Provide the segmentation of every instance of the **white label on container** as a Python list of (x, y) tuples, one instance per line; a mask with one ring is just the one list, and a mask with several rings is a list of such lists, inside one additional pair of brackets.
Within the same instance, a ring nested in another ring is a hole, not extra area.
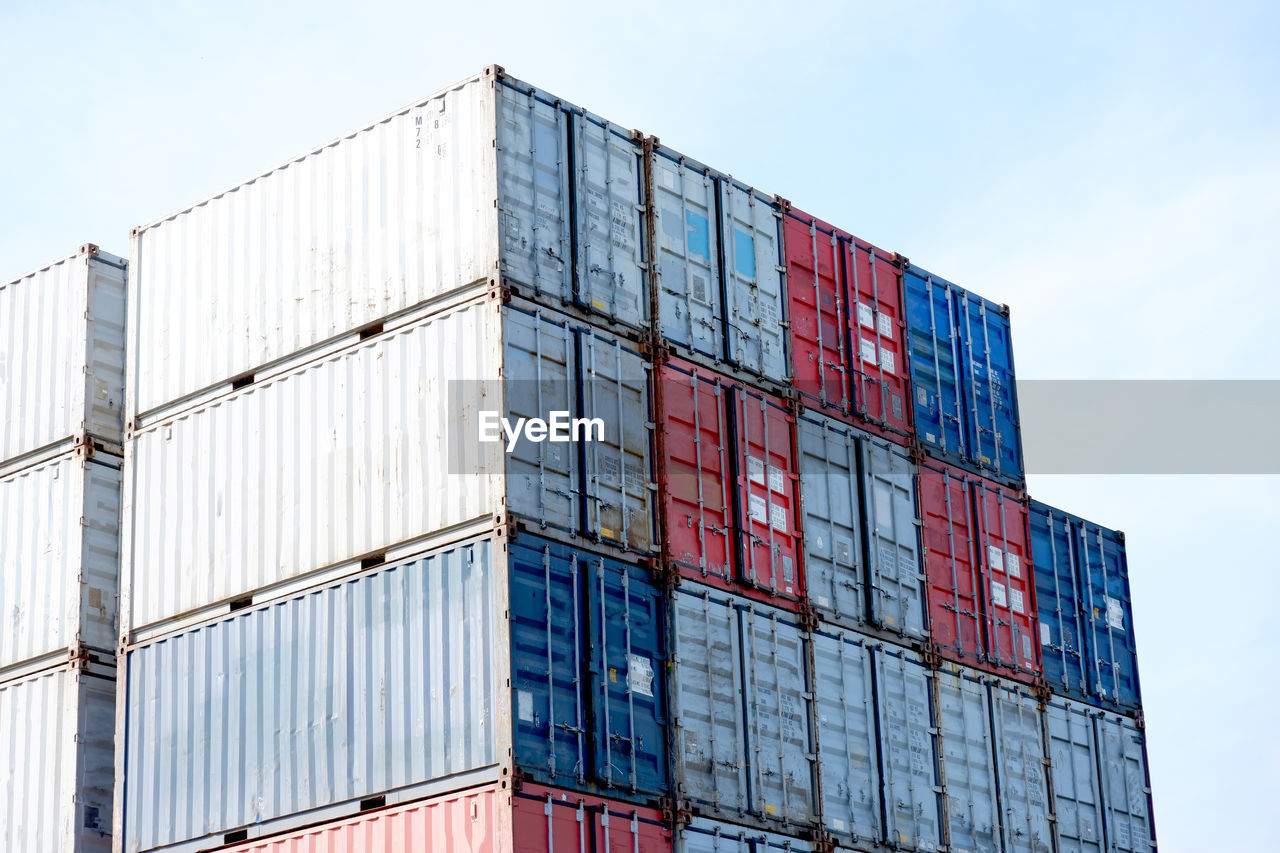
[(886, 337), (893, 337), (893, 326), (892, 319), (886, 314), (882, 312), (877, 312), (877, 330), (880, 335)]
[(1009, 593), (1011, 604), (1011, 609), (1015, 612), (1020, 613), (1024, 613), (1024, 602), (1022, 590), (1010, 587)]
[(778, 504), (770, 502), (769, 506), (770, 518), (770, 524), (772, 528), (782, 533), (787, 533), (787, 528), (786, 511), (784, 507)]
[(846, 825), (844, 821), (838, 818), (831, 817), (830, 822), (831, 826), (835, 831), (842, 832), (846, 831)]
[(999, 547), (988, 545), (988, 563), (991, 570), (1004, 573), (1003, 555), (1004, 553)]
[(1006, 595), (1006, 590), (1004, 585), (992, 580), (991, 586), (992, 600), (995, 605), (1004, 607), (1008, 607)]
[(750, 506), (749, 513), (751, 520), (764, 524), (768, 524), (768, 514), (767, 503), (763, 497), (752, 495), (750, 498)]
[(518, 720), (526, 722), (534, 723), (533, 704), (533, 698), (530, 692), (523, 690), (517, 690), (517, 708)]
[(662, 181), (664, 186), (668, 189), (675, 189), (676, 183), (676, 174), (671, 170), (664, 167), (662, 170)]
[(830, 600), (827, 596), (823, 595), (816, 595), (815, 599), (817, 603), (820, 607), (827, 608), (831, 607)]
[(628, 654), (627, 688), (630, 692), (646, 696), (652, 697), (652, 687), (654, 674), (650, 660), (645, 657), (633, 654)]
[(756, 483), (761, 485), (765, 485), (765, 466), (763, 461), (753, 456), (749, 456), (747, 461), (748, 473), (748, 478), (750, 482)]
[(860, 325), (867, 328), (874, 328), (874, 313), (871, 306), (858, 302), (858, 316)]
[(876, 365), (876, 353), (877, 351), (876, 344), (872, 341), (860, 339), (860, 356), (862, 360)]
[(1052, 633), (1050, 627), (1047, 623), (1040, 623), (1039, 625), (1041, 645), (1052, 645)]
[(895, 365), (894, 352), (881, 346), (880, 351), (880, 363), (882, 368), (887, 372), (891, 373), (895, 372)]
[(1010, 577), (1021, 578), (1020, 569), (1020, 557), (1009, 551), (1006, 555), (1006, 572)]
[(770, 491), (780, 494), (785, 493), (785, 474), (783, 470), (773, 465), (769, 465), (767, 469), (768, 477), (768, 487)]
[(1021, 639), (1022, 639), (1023, 652), (1024, 662), (1029, 666), (1033, 666), (1034, 664), (1030, 637), (1024, 634)]
[(1107, 622), (1110, 627), (1120, 630), (1124, 630), (1124, 620), (1123, 607), (1120, 601), (1109, 596), (1104, 596), (1106, 605)]

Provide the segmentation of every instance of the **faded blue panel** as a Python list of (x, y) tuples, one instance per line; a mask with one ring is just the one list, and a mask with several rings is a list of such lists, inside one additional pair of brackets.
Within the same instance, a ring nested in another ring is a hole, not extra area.
[(491, 540), (479, 540), (250, 610), (134, 650), (128, 655), (124, 758), (125, 786), (123, 850), (132, 853), (204, 837), (215, 847), (227, 831), (496, 764), (499, 760), (495, 714), (498, 685), (493, 639), (502, 635)]
[(939, 777), (938, 730), (934, 712), (932, 672), (916, 654), (884, 644), (874, 652), (877, 708), (880, 735), (882, 798), (885, 816), (885, 842), (898, 849), (927, 851), (939, 849), (941, 842), (941, 817), (944, 813)]
[(961, 343), (952, 301), (959, 288), (913, 265), (908, 265), (904, 271), (903, 280), (917, 437), (940, 457), (959, 462), (967, 459), (967, 446), (963, 407)]
[(814, 850), (812, 843), (800, 839), (743, 827), (706, 818), (699, 817), (693, 819), (676, 833), (676, 852), (681, 853), (809, 853)]
[(969, 414), (967, 443), (971, 462), (980, 468), (1015, 482), (1023, 480), (1023, 466), (1009, 315), (1005, 309), (972, 293), (959, 291), (956, 299), (957, 317), (962, 343), (962, 357), (967, 363), (965, 381), (968, 387), (964, 405)]
[(689, 253), (702, 258), (710, 259), (710, 242), (708, 217), (691, 210), (686, 210), (687, 246)]
[(745, 231), (735, 228), (734, 233), (735, 268), (740, 276), (754, 279), (756, 275), (755, 241), (753, 236)]
[(1030, 541), (1036, 588), (1043, 674), (1052, 691), (1061, 695), (1083, 700), (1087, 698), (1083, 648), (1084, 630), (1080, 587), (1076, 570), (1075, 551), (1078, 539), (1072, 532), (1071, 517), (1044, 504), (1032, 501), (1029, 513)]
[(1156, 843), (1151, 804), (1151, 794), (1144, 732), (1131, 719), (1104, 712), (1094, 714), (1094, 722), (1107, 849), (1113, 853), (1148, 853), (1156, 848)]
[(998, 777), (1001, 831), (1004, 853), (1051, 853), (1051, 817), (1045, 763), (1047, 756), (1043, 738), (1044, 726), (1037, 697), (1027, 687), (1009, 682), (995, 682), (990, 687), (995, 758)]
[(996, 770), (987, 684), (972, 670), (951, 665), (956, 672), (940, 671), (934, 676), (937, 693), (936, 708), (942, 755), (941, 762), (945, 788), (948, 830), (952, 849), (989, 853), (1001, 853), (999, 813), (996, 798)]
[(852, 633), (830, 633), (820, 630), (813, 634), (813, 660), (815, 679), (819, 687), (816, 698), (817, 718), (816, 735), (819, 741), (819, 764), (821, 772), (823, 821), (828, 831), (850, 842), (874, 843), (882, 840), (881, 815), (878, 766), (880, 761), (877, 728), (877, 705), (873, 690), (873, 660), (867, 639)]
[(1055, 697), (1046, 704), (1046, 722), (1053, 783), (1056, 844), (1058, 853), (1104, 853), (1103, 818), (1093, 718), (1090, 707)]

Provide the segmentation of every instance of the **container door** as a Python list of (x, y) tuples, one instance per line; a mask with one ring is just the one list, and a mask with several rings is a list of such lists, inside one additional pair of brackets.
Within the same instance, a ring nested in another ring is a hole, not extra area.
[(646, 570), (592, 555), (589, 598), (591, 623), (590, 679), (593, 685), (595, 776), (606, 788), (661, 797), (668, 793), (664, 643), (662, 624), (664, 609), (660, 593), (648, 580)]
[(955, 292), (957, 316), (962, 342), (962, 356), (967, 374), (965, 378), (968, 437), (968, 456), (976, 464), (1014, 482), (1020, 482), (1023, 477), (1021, 445), (1009, 318), (1007, 312), (986, 300), (957, 288)]
[(993, 732), (999, 787), (1000, 816), (1005, 853), (1050, 853), (1052, 847), (1044, 746), (1042, 721), (1037, 699), (1023, 688), (1010, 688), (1002, 684), (991, 686)]
[(728, 326), (730, 360), (743, 369), (782, 384), (789, 381), (785, 320), (785, 288), (781, 266), (779, 213), (773, 204), (759, 197), (755, 192), (721, 179), (721, 221), (725, 278), (726, 318)]
[(652, 444), (652, 421), (648, 367), (643, 357), (609, 334), (587, 328), (579, 332), (582, 417), (603, 420), (603, 436), (577, 443), (584, 456), (585, 533), (643, 553), (655, 549), (654, 536)]
[(701, 580), (711, 575), (726, 583), (733, 579), (730, 533), (733, 523), (733, 481), (730, 474), (731, 436), (727, 390), (716, 373), (672, 359), (660, 368), (662, 400), (661, 425), (664, 451), (662, 491), (666, 518), (666, 548), (670, 559), (687, 575)]
[(580, 561), (576, 552), (567, 546), (544, 542), (537, 544), (513, 543), (510, 548), (511, 621), (516, 764), (536, 779), (548, 784), (581, 786), (586, 782), (588, 770), (588, 722), (585, 709), (587, 687), (581, 681), (584, 606), (583, 575), (592, 569)]
[(740, 639), (734, 607), (726, 597), (713, 596), (709, 589), (693, 592), (686, 588), (674, 592), (672, 614), (675, 655), (673, 661), (672, 704), (677, 735), (675, 745), (681, 796), (704, 807), (732, 814), (743, 814), (747, 811), (746, 734), (743, 725), (743, 687)]
[(925, 583), (919, 548), (920, 522), (917, 513), (915, 466), (903, 450), (896, 445), (864, 436), (861, 440), (866, 516), (872, 622), (888, 631), (915, 638), (925, 638), (924, 593)]
[(1082, 594), (1076, 570), (1078, 541), (1074, 536), (1070, 517), (1044, 504), (1032, 502), (1029, 512), (1030, 541), (1037, 602), (1037, 618), (1043, 675), (1055, 693), (1085, 700), (1087, 693), (1083, 648), (1085, 633), (1080, 603)]
[(751, 812), (760, 817), (789, 824), (807, 825), (814, 821), (813, 741), (810, 730), (810, 693), (807, 676), (805, 639), (799, 627), (783, 618), (781, 611), (749, 604), (740, 605), (746, 718)]
[(798, 527), (798, 487), (793, 448), (795, 419), (774, 397), (741, 386), (732, 394), (739, 459), (738, 471), (740, 552), (742, 559), (739, 574), (743, 583), (785, 598), (798, 599), (803, 593), (802, 579), (797, 568), (800, 537)]
[(1144, 853), (1155, 849), (1155, 837), (1151, 811), (1150, 788), (1144, 736), (1129, 718), (1104, 713), (1095, 716), (1095, 727), (1098, 749), (1105, 831), (1109, 850), (1118, 853)]
[(933, 689), (931, 672), (920, 659), (904, 651), (888, 651), (882, 648), (875, 653), (876, 681), (876, 705), (880, 723), (882, 791), (885, 821), (885, 842), (900, 849), (927, 851), (938, 850), (941, 844), (941, 789), (938, 772), (937, 730), (933, 712)]
[[(651, 809), (637, 808), (611, 800), (527, 784), (512, 799), (512, 850), (524, 853), (662, 853), (672, 850), (672, 832), (663, 826), (660, 812)], [(507, 850), (502, 839), (492, 838), (492, 845), (477, 849)], [(442, 846), (452, 836), (442, 835), (435, 840)]]
[(642, 153), (628, 131), (581, 112), (572, 115), (574, 141), (572, 166), (575, 194), (576, 229), (571, 237), (576, 243), (578, 303), (588, 310), (636, 328), (644, 328), (648, 325), (649, 301), (644, 274), (645, 257)]
[(694, 818), (678, 831), (675, 849), (681, 853), (810, 853), (815, 849), (811, 842), (799, 839), (702, 818)]
[(653, 207), (659, 294), (659, 321), (662, 338), (717, 360), (724, 358), (723, 296), (717, 269), (719, 251), (716, 224), (716, 183), (706, 172), (689, 168), (684, 162), (658, 151), (651, 155)]
[(1053, 805), (1057, 838), (1056, 842), (1058, 853), (1104, 853), (1103, 825), (1092, 715), (1084, 709), (1055, 696), (1046, 706), (1046, 718), (1052, 773)]
[(788, 304), (787, 308), (790, 327), (793, 383), (797, 391), (818, 408), (842, 415), (850, 412), (848, 361), (846, 356), (847, 312), (840, 258), (844, 243), (835, 233), (803, 214), (788, 213), (783, 220), (787, 274)]
[(996, 789), (987, 688), (985, 683), (963, 674), (940, 672), (935, 677), (938, 720), (942, 750), (942, 765), (947, 804), (947, 820), (950, 849), (998, 853), (1001, 849), (996, 802)]
[(981, 585), (978, 567), (974, 562), (972, 550), (974, 531), (970, 485), (966, 477), (956, 475), (950, 468), (922, 465), (919, 470), (918, 487), (923, 519), (923, 534), (928, 585), (929, 627), (934, 642), (950, 654), (977, 659), (981, 656), (981, 629), (978, 596)]
[(915, 432), (918, 439), (943, 455), (955, 459), (967, 458), (967, 450), (961, 379), (963, 365), (951, 283), (934, 277), (918, 267), (910, 266), (903, 272), (914, 410)]
[[(503, 328), (506, 417), (513, 421), (519, 417), (549, 419), (554, 411), (574, 412), (574, 374), (576, 369), (572, 327), (560, 316), (535, 309), (531, 312), (510, 305), (505, 309)], [(507, 499), (510, 510), (529, 519), (570, 531), (578, 531), (581, 505), (578, 483), (579, 474), (578, 461), (572, 444), (548, 441), (532, 442), (521, 436), (513, 451), (505, 454)]]
[(568, 150), (568, 115), (560, 108), (535, 94), (499, 84), (498, 89), (498, 158), (501, 262), (504, 275), (537, 294), (548, 294), (567, 305), (574, 302), (570, 237), (570, 175), (566, 165)]
[(851, 427), (817, 413), (804, 413), (797, 422), (800, 462), (800, 476), (805, 535), (803, 539), (807, 591), (809, 598), (825, 618), (849, 627), (856, 627), (866, 622), (866, 593), (863, 570), (861, 516), (862, 510), (859, 480), (857, 433)]
[(911, 435), (911, 423), (907, 393), (907, 369), (905, 327), (901, 298), (901, 269), (887, 253), (860, 241), (846, 241), (847, 284), (850, 295), (851, 361), (855, 412), (862, 418), (904, 439)]
[(977, 512), (977, 552), (985, 580), (984, 601), (985, 659), (992, 664), (1026, 674), (1038, 674), (1040, 670), (1039, 647), (1031, 564), (1027, 542), (1027, 503), (1006, 490), (980, 478), (969, 478)]
[(1090, 685), (1089, 692), (1094, 701), (1128, 710), (1141, 707), (1126, 556), (1122, 535), (1082, 520), (1078, 527), (1079, 535), (1076, 555), (1082, 589), (1083, 618), (1086, 635), (1087, 658), (1086, 667)]
[(814, 677), (819, 688), (816, 700), (819, 764), (822, 776), (822, 814), (827, 830), (853, 842), (876, 842), (881, 840), (876, 713), (873, 685), (871, 650), (853, 635), (814, 633)]

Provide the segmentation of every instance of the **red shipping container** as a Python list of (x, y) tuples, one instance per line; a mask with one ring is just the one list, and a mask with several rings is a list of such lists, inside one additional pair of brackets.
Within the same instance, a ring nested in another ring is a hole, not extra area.
[(705, 368), (668, 356), (659, 369), (660, 490), (663, 509), (666, 560), (686, 577), (794, 610), (803, 594), (798, 517), (799, 484), (795, 460), (795, 416), (780, 399)]
[(661, 812), (609, 800), (526, 784), (517, 795), (504, 785), (491, 785), (371, 812), (226, 848), (228, 853), (421, 853), (425, 851), (467, 851), (474, 853), (667, 853), (673, 850), (672, 832), (663, 825)]
[(1034, 582), (1029, 547), (1028, 506), (1024, 497), (991, 481), (931, 459), (919, 467), (918, 490), (924, 524), (925, 565), (928, 582), (928, 608), (932, 641), (944, 658), (1031, 683), (1041, 672)]
[(790, 211), (785, 218), (784, 230), (793, 366), (797, 389), (813, 406), (906, 446), (913, 432), (901, 270), (896, 256), (799, 211)]

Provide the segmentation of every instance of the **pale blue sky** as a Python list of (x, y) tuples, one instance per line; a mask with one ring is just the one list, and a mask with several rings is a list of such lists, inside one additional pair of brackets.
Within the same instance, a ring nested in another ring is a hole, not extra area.
[[(170, 2), (5, 4), (0, 27), (0, 280), (17, 276), (89, 241), (127, 255), (129, 231), (497, 62), (516, 76), (635, 128), (1012, 307), (1017, 362), (1023, 378), (1280, 378), (1276, 327), (1280, 307), (1280, 7), (1265, 3), (1016, 3), (813, 4), (785, 13), (781, 3), (582, 3), (544, 10), (541, 4), (487, 3), (460, 13), (455, 4), (369, 2), (358, 15), (325, 3)], [(1275, 850), (1274, 804), (1280, 794), (1279, 681), (1273, 603), (1280, 600), (1280, 567), (1267, 546), (1280, 527), (1280, 478), (1035, 477), (1035, 496), (1128, 532), (1161, 850)], [(1231, 441), (1231, 425), (1215, 423), (1211, 412), (1190, 412), (1204, 421), (1205, 442)]]

